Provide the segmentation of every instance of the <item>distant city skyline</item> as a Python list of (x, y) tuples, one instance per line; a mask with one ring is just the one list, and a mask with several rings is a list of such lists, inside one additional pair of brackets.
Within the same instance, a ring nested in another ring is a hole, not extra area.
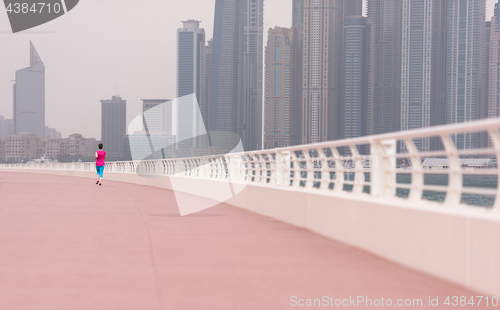
[[(121, 0), (98, 1), (94, 0), (80, 1), (76, 8), (61, 18), (27, 31), (11, 35), (7, 14), (3, 11), (0, 16), (0, 114), (8, 118), (12, 118), (12, 86), (16, 70), (25, 66), (29, 42), (31, 38), (45, 64), (52, 69), (46, 73), (46, 123), (62, 132), (64, 137), (76, 132), (88, 137), (100, 138), (100, 117), (94, 113), (100, 110), (100, 100), (117, 94), (127, 99), (127, 123), (142, 111), (142, 98), (176, 98), (177, 85), (176, 74), (176, 43), (177, 30), (182, 21), (192, 19), (201, 21), (200, 27), (205, 28), (207, 41), (213, 38), (213, 32), (215, 1), (193, 0), (189, 4), (158, 1), (144, 1), (139, 7), (135, 1)], [(291, 27), (291, 2), (279, 0), (267, 0), (265, 8), (264, 33), (267, 41), (267, 29), (276, 26)], [(70, 119), (66, 115), (79, 115)]]
[[(142, 111), (141, 98), (175, 98), (176, 82), (175, 73), (176, 62), (175, 36), (181, 20), (196, 19), (201, 21), (201, 26), (205, 29), (207, 41), (212, 38), (215, 1), (195, 0), (190, 5), (166, 3), (159, 1), (145, 1), (145, 6), (137, 7), (133, 1), (105, 1), (88, 0), (79, 4), (77, 8), (61, 18), (27, 31), (12, 35), (6, 13), (0, 13), (0, 112), (7, 119), (13, 118), (12, 103), (12, 86), (16, 70), (24, 66), (30, 39), (32, 40), (45, 64), (50, 66), (46, 79), (46, 123), (58, 129), (64, 137), (74, 133), (81, 133), (87, 137), (100, 138), (99, 117), (95, 115), (95, 111), (100, 110), (99, 101), (117, 93), (127, 99), (128, 122)], [(267, 30), (275, 26), (290, 27), (292, 20), (292, 1), (266, 0), (264, 26), (264, 41), (267, 42)], [(486, 20), (491, 20), (495, 0), (487, 0), (487, 9)], [(363, 1), (363, 11), (366, 16), (366, 0)], [(90, 13), (93, 17), (92, 23), (87, 23)], [(67, 115), (79, 115), (72, 118)]]

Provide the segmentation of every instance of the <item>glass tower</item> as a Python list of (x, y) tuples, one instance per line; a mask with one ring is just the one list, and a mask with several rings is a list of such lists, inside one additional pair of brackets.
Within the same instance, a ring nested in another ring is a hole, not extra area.
[[(446, 118), (447, 124), (472, 121), (476, 119), (477, 110), (481, 109), (481, 82), (483, 82), (483, 59), (485, 55), (484, 47), (485, 23), (485, 0), (446, 0), (446, 26), (447, 30), (446, 41)], [(469, 149), (475, 147), (475, 133), (451, 135), (458, 149)]]
[(111, 100), (101, 100), (101, 137), (104, 149), (107, 153), (107, 155), (115, 157), (122, 157), (124, 153), (124, 139), (126, 132), (126, 101), (118, 96), (113, 96)]
[(400, 130), (401, 84), (401, 58), (402, 28), (402, 0), (367, 0), (367, 17), (372, 21), (374, 28), (375, 51), (374, 72), (374, 107), (373, 111), (374, 123), (374, 134), (398, 131)]
[[(444, 62), (443, 58), (444, 48), (444, 31), (443, 27), (444, 15), (444, 2), (440, 0), (403, 0), (403, 13), (402, 32), (403, 38), (402, 49), (401, 92), (401, 130), (408, 130), (427, 127), (445, 123), (441, 120), (444, 101), (444, 82)], [(429, 150), (431, 141), (429, 137), (414, 139), (416, 147), (420, 150)]]
[(214, 27), (214, 32), (212, 50), (212, 60), (209, 123), (209, 130), (223, 132), (224, 134), (217, 135), (216, 141), (211, 138), (211, 145), (222, 150), (231, 150), (234, 148), (233, 141), (229, 141), (235, 134), (242, 137), (243, 123), (244, 53), (244, 24), (245, 20), (244, 15), (244, 0), (216, 0), (215, 6)]
[(242, 131), (243, 135), (244, 149), (248, 151), (262, 149), (262, 93), (263, 71), (263, 30), (264, 25), (263, 20), (264, 0), (244, 0), (244, 53), (244, 101), (243, 116), (244, 122)]
[(345, 18), (344, 27), (343, 80), (343, 103), (342, 108), (343, 120), (342, 139), (364, 136), (370, 134), (372, 125), (371, 112), (373, 105), (373, 28), (370, 21), (366, 17), (356, 16), (351, 16)]
[(200, 22), (195, 20), (183, 21), (183, 28), (178, 29), (177, 33), (178, 43), (178, 66), (177, 71), (178, 83), (177, 98), (174, 102), (174, 107), (173, 112), (176, 119), (174, 132), (176, 132), (177, 151), (177, 155), (188, 157), (192, 154), (191, 149), (203, 147), (207, 148), (209, 146), (204, 144), (200, 136), (206, 134), (206, 128), (202, 116), (200, 108), (206, 106), (205, 102), (206, 98), (203, 94), (205, 79), (205, 30), (199, 27)]
[(265, 69), (266, 75), (265, 92), (266, 102), (264, 110), (264, 149), (289, 146), (299, 143), (298, 138), (298, 111), (300, 107), (298, 100), (298, 91), (300, 84), (297, 85), (297, 79), (300, 74), (297, 70), (296, 62), (295, 60), (299, 53), (297, 41), (297, 33), (296, 28), (284, 28), (276, 27), (273, 29), (269, 29), (265, 57)]

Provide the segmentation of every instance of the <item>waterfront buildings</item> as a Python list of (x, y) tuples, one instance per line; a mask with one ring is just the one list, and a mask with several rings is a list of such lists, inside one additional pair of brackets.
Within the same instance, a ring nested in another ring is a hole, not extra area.
[(11, 161), (15, 162), (26, 161), (31, 159), (40, 158), (44, 155), (45, 149), (45, 144), (48, 140), (48, 138), (43, 136), (37, 136), (33, 134), (29, 133), (22, 133), (24, 134), (14, 135), (8, 136), (4, 138), (3, 149), (3, 156), (4, 161)]

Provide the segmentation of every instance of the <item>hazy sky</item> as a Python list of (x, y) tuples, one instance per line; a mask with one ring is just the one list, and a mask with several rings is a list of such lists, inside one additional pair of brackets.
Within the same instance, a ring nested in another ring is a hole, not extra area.
[[(176, 97), (176, 32), (185, 19), (199, 19), (208, 39), (212, 37), (215, 0), (187, 0), (183, 1), (163, 0), (80, 0), (79, 4), (67, 14), (48, 23), (20, 33), (12, 34), (6, 11), (0, 9), (0, 114), (8, 118), (12, 117), (12, 85), (16, 70), (29, 66), (29, 40), (33, 42), (46, 67), (46, 125), (58, 129), (65, 137), (73, 133), (80, 133), (87, 137), (100, 138), (100, 99), (110, 99), (115, 93), (115, 84), (119, 95), (127, 101), (127, 116), (128, 122), (141, 112), (141, 99), (165, 98), (172, 99)], [(275, 26), (291, 27), (292, 0), (265, 0), (265, 32)], [(488, 0), (487, 21), (492, 16), (495, 0)]]

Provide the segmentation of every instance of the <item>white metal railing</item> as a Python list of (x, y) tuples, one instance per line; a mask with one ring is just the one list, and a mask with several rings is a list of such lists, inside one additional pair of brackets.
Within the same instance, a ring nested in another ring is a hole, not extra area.
[[(126, 173), (135, 173), (145, 176), (178, 176), (252, 183), (264, 186), (288, 188), (299, 191), (316, 191), (336, 193), (347, 193), (351, 195), (371, 195), (375, 197), (397, 197), (413, 201), (430, 200), (440, 200), (443, 206), (456, 206), (462, 204), (483, 205), (500, 212), (500, 189), (497, 185), (500, 172), (496, 166), (482, 169), (462, 167), (459, 158), (468, 157), (486, 157), (496, 159), (500, 157), (500, 119), (490, 119), (479, 121), (350, 139), (275, 149), (190, 158), (116, 162), (107, 162), (105, 172)], [(36, 169), (90, 171), (95, 171), (95, 163), (48, 163), (46, 164), (1, 164), (0, 169)], [(492, 148), (457, 150), (451, 135), (484, 131)], [(434, 137), (443, 145), (443, 150), (429, 151), (419, 151), (413, 140), (424, 137)], [(425, 157), (445, 157), (448, 161), (448, 167), (443, 169), (424, 169), (421, 163)], [(403, 160), (408, 164), (406, 168), (396, 168), (396, 163)], [(405, 151), (396, 152), (397, 147)]]

